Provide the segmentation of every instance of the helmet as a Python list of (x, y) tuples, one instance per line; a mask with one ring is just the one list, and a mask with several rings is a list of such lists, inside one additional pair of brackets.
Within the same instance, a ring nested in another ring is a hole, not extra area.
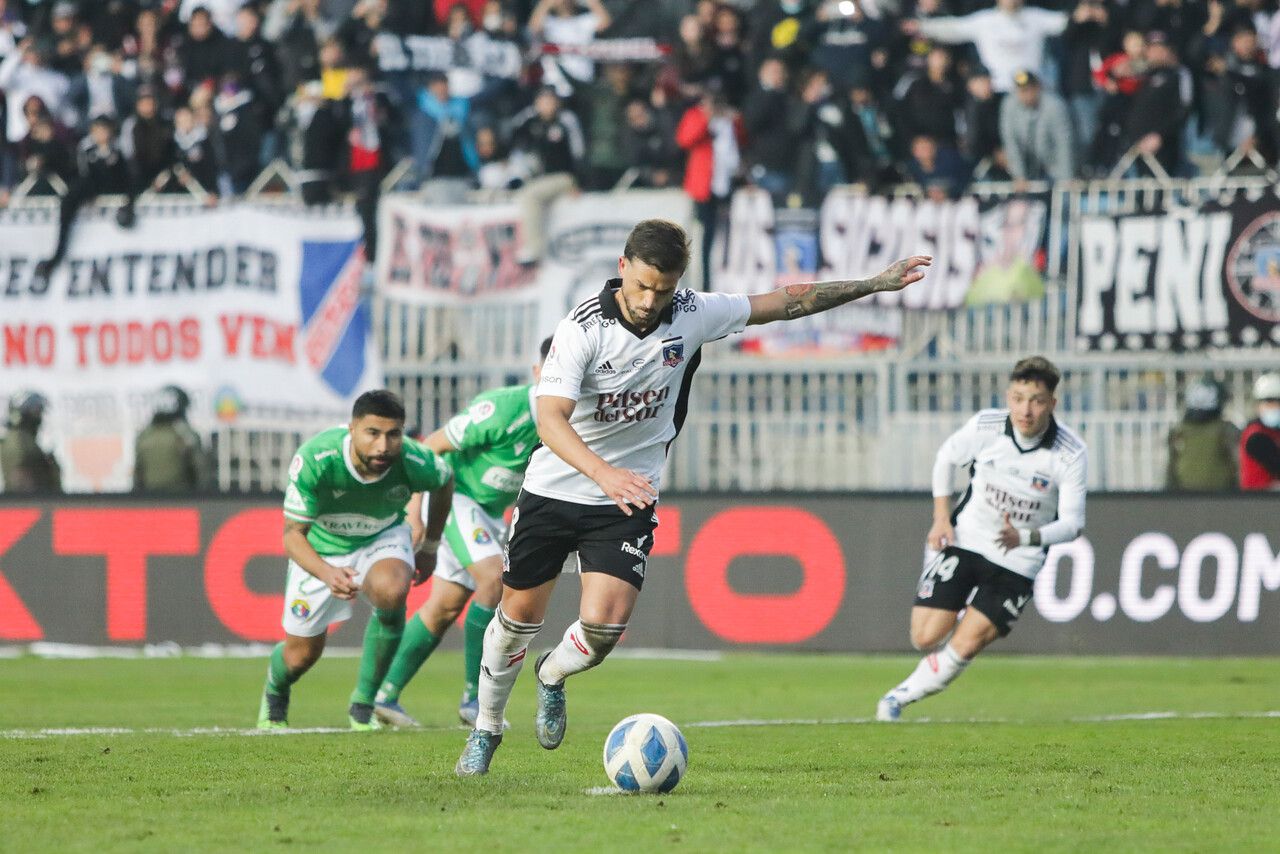
[(1194, 421), (1212, 419), (1220, 414), (1225, 404), (1225, 395), (1221, 386), (1210, 378), (1206, 377), (1195, 382), (1187, 388), (1185, 397), (1187, 414), (1188, 418)]
[(1273, 372), (1264, 374), (1256, 378), (1253, 388), (1253, 396), (1256, 401), (1271, 400), (1280, 400), (1280, 373)]
[(164, 418), (177, 418), (184, 417), (190, 404), (190, 398), (184, 390), (175, 385), (167, 385), (160, 389), (157, 398), (155, 408), (155, 415)]
[(8, 407), (8, 421), (11, 427), (24, 423), (39, 423), (48, 405), (48, 400), (40, 393), (29, 390), (25, 390), (16, 393), (10, 397)]

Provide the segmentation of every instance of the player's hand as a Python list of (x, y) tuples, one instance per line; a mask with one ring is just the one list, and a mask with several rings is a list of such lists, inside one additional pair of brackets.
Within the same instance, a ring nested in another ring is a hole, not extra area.
[(1019, 531), (1012, 526), (1010, 515), (1006, 512), (1003, 517), (1004, 525), (994, 541), (999, 546), (1006, 552), (1021, 545), (1021, 536)]
[(876, 291), (898, 291), (915, 282), (924, 278), (925, 272), (922, 268), (930, 266), (932, 262), (931, 256), (914, 256), (896, 262), (887, 269), (876, 278)]
[(356, 574), (354, 570), (348, 567), (336, 567), (330, 566), (331, 573), (324, 580), (335, 597), (345, 600), (353, 600), (360, 589), (360, 585), (356, 582)]
[(429, 550), (416, 553), (412, 585), (417, 586), (425, 582), (434, 573), (437, 563), (437, 551)]
[(628, 516), (632, 515), (632, 506), (638, 509), (649, 507), (657, 501), (657, 492), (646, 477), (630, 470), (609, 466), (594, 479), (606, 495)]
[(954, 529), (949, 519), (945, 518), (934, 521), (927, 535), (926, 541), (929, 548), (935, 551), (941, 551), (946, 547), (954, 544), (956, 539)]

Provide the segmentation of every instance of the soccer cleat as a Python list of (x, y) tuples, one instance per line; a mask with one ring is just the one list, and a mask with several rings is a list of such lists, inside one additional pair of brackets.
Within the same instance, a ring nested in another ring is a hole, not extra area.
[(257, 723), (257, 728), (266, 730), (283, 729), (288, 727), (287, 716), (289, 698), (273, 694), (264, 690)]
[(373, 716), (373, 705), (362, 703), (352, 703), (349, 708), (349, 723), (351, 731), (374, 731), (382, 728), (379, 720)]
[[(478, 696), (473, 696), (469, 698), (464, 694), (459, 706), (458, 712), (459, 718), (462, 722), (475, 729), (479, 711), (478, 702)], [(509, 721), (504, 717), (502, 724), (504, 731), (510, 728)]]
[(477, 729), (473, 729), (469, 735), (464, 749), (455, 766), (455, 774), (460, 777), (477, 776), (487, 774), (494, 754), (504, 736)]
[(900, 719), (902, 706), (898, 699), (891, 693), (886, 695), (878, 702), (876, 710), (876, 720), (883, 722), (896, 722)]
[(398, 702), (384, 702), (375, 702), (373, 714), (377, 721), (385, 725), (398, 728), (403, 727), (419, 727), (420, 723), (406, 712)]
[(534, 670), (538, 704), (535, 720), (535, 731), (538, 742), (544, 748), (550, 750), (556, 749), (561, 743), (564, 737), (567, 723), (565, 693), (563, 684), (553, 686), (543, 683), (539, 674), (540, 666), (551, 653), (550, 649), (541, 655), (536, 661)]

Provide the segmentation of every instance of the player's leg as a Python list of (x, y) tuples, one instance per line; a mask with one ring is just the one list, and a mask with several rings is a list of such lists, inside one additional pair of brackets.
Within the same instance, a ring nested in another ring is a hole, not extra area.
[[(327, 629), (332, 623), (348, 619), (351, 614), (351, 603), (334, 597), (326, 584), (308, 573), (295, 563), (289, 560), (282, 622), (286, 640), (277, 644), (270, 655), (268, 673), (260, 706), (258, 724), (260, 728), (281, 728), (286, 726), (292, 685), (319, 659), (324, 649)], [(337, 567), (349, 565), (355, 556), (326, 556), (326, 560)]]
[[(382, 722), (398, 726), (413, 726), (417, 723), (400, 705), (399, 700), (401, 693), (435, 649), (452, 623), (459, 616), (471, 592), (468, 588), (446, 578), (437, 572), (431, 579), (431, 589), (427, 600), (407, 622), (397, 651), (375, 698), (375, 714)], [(441, 548), (441, 560), (446, 551)]]
[(311, 638), (287, 634), (284, 640), (274, 647), (269, 658), (268, 673), (260, 707), (258, 723), (259, 728), (272, 729), (288, 727), (288, 711), (292, 685), (321, 658), (327, 635), (322, 633)]
[(454, 770), (460, 777), (487, 773), (494, 752), (501, 741), (505, 708), (530, 644), (540, 630), (552, 592), (564, 561), (575, 542), (573, 523), (578, 506), (522, 492), (512, 519), (511, 539), (508, 547), (501, 602), (485, 632), (478, 685), (479, 710), (475, 726)]
[(882, 697), (877, 705), (876, 718), (882, 721), (896, 721), (906, 706), (941, 690), (961, 672), (966, 662), (945, 640), (955, 630), (958, 612), (963, 609), (978, 579), (979, 555), (952, 547), (928, 559), (920, 579), (911, 616), (911, 641), (914, 647), (926, 653), (908, 677)]
[(411, 555), (406, 554), (383, 557), (378, 553), (378, 558), (367, 570), (360, 581), (362, 591), (373, 607), (373, 612), (366, 626), (361, 661), (356, 684), (350, 699), (349, 719), (353, 730), (375, 729), (378, 725), (373, 718), (374, 700), (378, 687), (383, 681), (397, 650), (405, 625), (405, 607), (413, 571)]
[(464, 690), (459, 709), (460, 718), (473, 725), (478, 714), (478, 686), (483, 653), (484, 638), (502, 596), (502, 559), (500, 554), (479, 560), (467, 567), (475, 586), (464, 624)]
[(657, 522), (656, 511), (639, 511), (628, 517), (614, 507), (594, 507), (582, 515), (583, 531), (578, 546), (582, 585), (579, 619), (568, 627), (557, 646), (540, 656), (535, 665), (538, 695), (538, 708), (535, 720), (535, 732), (541, 745), (547, 749), (555, 749), (562, 742), (567, 726), (564, 682), (570, 676), (591, 669), (603, 661), (619, 642), (634, 608), (643, 580)]

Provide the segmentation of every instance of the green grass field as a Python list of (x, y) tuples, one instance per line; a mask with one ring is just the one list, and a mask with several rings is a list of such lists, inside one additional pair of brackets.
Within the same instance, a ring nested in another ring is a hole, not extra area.
[[(1224, 660), (987, 658), (976, 663), (948, 692), (909, 708), (901, 725), (866, 724), (877, 698), (914, 664), (911, 658), (733, 655), (718, 661), (615, 660), (569, 683), (569, 734), (560, 751), (545, 753), (532, 738), (532, 680), (524, 673), (509, 710), (513, 725), (487, 778), (459, 781), (451, 773), (466, 733), (453, 725), (461, 667), (459, 655), (440, 653), (405, 694), (404, 705), (429, 725), (422, 731), (251, 736), (243, 733), (191, 734), (190, 729), (251, 727), (265, 664), (256, 660), (0, 660), (0, 851), (320, 851), (808, 851), (812, 850), (1275, 851), (1280, 837), (1280, 718), (1263, 714), (1280, 708), (1280, 659)], [(601, 767), (602, 740), (615, 721), (640, 710), (662, 713), (681, 725), (690, 745), (690, 772), (675, 793), (659, 796), (597, 796), (589, 791), (608, 784)], [(356, 661), (327, 658), (295, 688), (291, 723), (300, 728), (341, 726)], [(131, 732), (38, 736), (48, 728), (124, 728)], [(1163, 719), (1136, 718), (1154, 712), (1177, 713)]]

